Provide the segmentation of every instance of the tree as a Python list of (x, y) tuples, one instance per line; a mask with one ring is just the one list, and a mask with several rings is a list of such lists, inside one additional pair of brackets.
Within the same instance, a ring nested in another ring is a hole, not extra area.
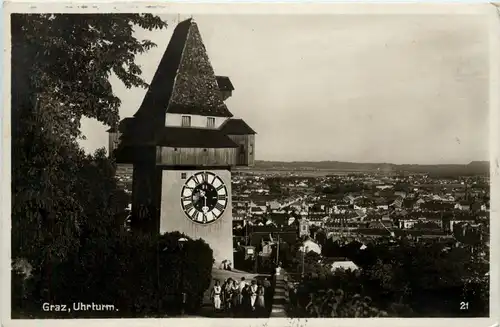
[(134, 62), (135, 56), (150, 49), (155, 44), (147, 40), (137, 40), (133, 34), (134, 28), (156, 29), (165, 27), (166, 23), (154, 15), (116, 14), (109, 15), (87, 14), (12, 14), (11, 19), (12, 61), (11, 106), (12, 164), (12, 259), (25, 258), (34, 266), (33, 293), (50, 300), (54, 295), (49, 286), (58, 266), (65, 264), (85, 247), (91, 247), (95, 251), (88, 255), (97, 256), (97, 251), (103, 251), (116, 245), (114, 240), (107, 236), (110, 232), (120, 232), (114, 215), (123, 208), (123, 196), (117, 188), (113, 175), (113, 164), (106, 158), (103, 151), (99, 151), (93, 156), (87, 156), (77, 143), (83, 136), (80, 130), (80, 121), (82, 117), (94, 118), (111, 127), (118, 122), (120, 101), (114, 94), (108, 79), (112, 73), (128, 87), (143, 87), (148, 86), (140, 76), (142, 70)]
[(359, 242), (352, 242), (343, 246), (338, 245), (333, 249), (334, 243), (330, 239), (322, 250), (332, 251), (335, 256), (341, 256), (349, 258), (362, 269), (355, 274), (337, 271), (333, 274), (328, 276), (325, 281), (318, 280), (310, 281), (307, 287), (312, 290), (341, 289), (348, 294), (358, 294), (370, 296), (376, 308), (385, 310), (392, 316), (410, 317), (419, 316), (437, 316), (448, 317), (466, 314), (457, 309), (455, 304), (457, 299), (470, 302), (470, 308), (466, 316), (483, 316), (488, 314), (488, 275), (488, 263), (471, 262), (473, 258), (469, 249), (465, 248), (446, 248), (446, 243), (428, 243), (424, 242), (414, 243), (402, 239), (396, 244), (392, 244), (379, 240), (367, 244), (367, 248), (361, 250)]
[(333, 241), (332, 238), (328, 238), (330, 239), (327, 239), (322, 247), (322, 255), (326, 257), (338, 257), (342, 256), (341, 248), (338, 242)]
[[(148, 84), (140, 77), (141, 69), (134, 62), (135, 56), (150, 49), (155, 44), (147, 40), (137, 40), (132, 33), (136, 26), (151, 30), (165, 27), (166, 23), (154, 15), (116, 14), (109, 15), (87, 14), (80, 15), (65, 14), (12, 14), (11, 19), (12, 53), (12, 100), (11, 104), (12, 120), (12, 253), (12, 257), (25, 257), (40, 264), (45, 261), (61, 260), (78, 247), (81, 224), (93, 213), (88, 211), (96, 197), (88, 193), (83, 195), (82, 184), (89, 186), (87, 178), (89, 159), (80, 148), (77, 142), (82, 136), (80, 129), (80, 121), (83, 116), (96, 119), (106, 125), (114, 125), (119, 121), (118, 109), (121, 102), (114, 94), (108, 79), (113, 72), (127, 87), (144, 87)], [(94, 217), (98, 222), (103, 217)]]
[(323, 247), (327, 241), (327, 236), (326, 232), (322, 229), (321, 229), (316, 232), (316, 236), (315, 239), (318, 243), (320, 245)]
[(277, 177), (272, 177), (274, 178), (269, 178), (265, 180), (265, 183), (269, 189), (270, 194), (282, 194), (283, 192), (281, 185), (281, 184), (283, 181), (283, 180)]
[(319, 277), (320, 276), (324, 276), (328, 273), (327, 268), (323, 267), (321, 255), (317, 254), (316, 252), (312, 251), (307, 252), (304, 256), (303, 261), (302, 260), (303, 253), (299, 250), (297, 253), (298, 261), (299, 259), (301, 264), (297, 265), (298, 272), (302, 272), (302, 263), (304, 266), (304, 270), (305, 274), (309, 274), (313, 276)]
[(312, 237), (314, 237), (316, 232), (319, 230), (319, 227), (315, 225), (313, 225), (309, 227), (309, 235)]

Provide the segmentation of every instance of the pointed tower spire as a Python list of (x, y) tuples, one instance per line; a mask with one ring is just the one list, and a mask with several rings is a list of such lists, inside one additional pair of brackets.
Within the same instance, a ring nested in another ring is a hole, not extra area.
[(210, 116), (221, 117), (229, 117), (233, 116), (224, 103), (222, 94), (219, 89), (214, 71), (209, 59), (196, 23), (190, 18), (178, 24), (156, 71), (149, 88), (139, 109), (134, 116), (138, 118), (148, 118), (163, 124), (166, 113)]

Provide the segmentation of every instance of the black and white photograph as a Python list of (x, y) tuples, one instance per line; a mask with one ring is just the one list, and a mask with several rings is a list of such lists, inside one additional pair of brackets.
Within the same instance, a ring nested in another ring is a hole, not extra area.
[(211, 11), (190, 10), (188, 5), (165, 7), (80, 5), (17, 6), (13, 3), (4, 7), (5, 44), (4, 149), (3, 185), (11, 191), (1, 201), (9, 257), (5, 260), (10, 322), (48, 320), (103, 319), (101, 324), (117, 319), (175, 318), (179, 319), (212, 318), (264, 321), (321, 321), (326, 325), (343, 318), (372, 318), (364, 322), (387, 324), (386, 318), (481, 318), (483, 322), (465, 325), (490, 326), (498, 319), (498, 266), (493, 216), (498, 213), (490, 196), (498, 171), (492, 120), (498, 118), (497, 88), (491, 86), (500, 71), (492, 59), (500, 41), (498, 10), (491, 4), (400, 5), (351, 4), (345, 13), (333, 4), (286, 11), (287, 4), (251, 11), (251, 5), (224, 4)]

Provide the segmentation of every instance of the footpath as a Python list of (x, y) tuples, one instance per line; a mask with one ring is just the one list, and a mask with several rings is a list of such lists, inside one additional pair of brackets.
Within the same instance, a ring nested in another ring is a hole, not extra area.
[(272, 302), (272, 307), (270, 317), (273, 318), (282, 318), (287, 317), (286, 310), (289, 301), (289, 297), (287, 287), (288, 279), (285, 271), (281, 270), (281, 274), (274, 276), (275, 280), (274, 281), (275, 286), (273, 299)]

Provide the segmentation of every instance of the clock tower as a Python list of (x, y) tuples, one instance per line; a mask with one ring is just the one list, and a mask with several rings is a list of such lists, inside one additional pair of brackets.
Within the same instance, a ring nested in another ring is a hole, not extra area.
[(214, 251), (215, 265), (220, 264), (224, 260), (233, 260), (231, 180), (231, 169), (236, 166), (247, 166), (252, 164), (254, 159), (254, 131), (240, 119), (234, 119), (224, 101), (231, 95), (234, 88), (228, 77), (216, 76), (209, 60), (196, 23), (191, 18), (177, 25), (141, 105), (134, 117), (126, 118), (121, 121), (117, 130), (110, 130), (110, 139), (117, 137), (111, 133), (119, 133), (119, 141), (114, 152), (118, 164), (133, 164), (132, 205), (132, 229), (145, 232), (160, 233), (179, 231), (196, 239), (200, 238), (206, 241)]

